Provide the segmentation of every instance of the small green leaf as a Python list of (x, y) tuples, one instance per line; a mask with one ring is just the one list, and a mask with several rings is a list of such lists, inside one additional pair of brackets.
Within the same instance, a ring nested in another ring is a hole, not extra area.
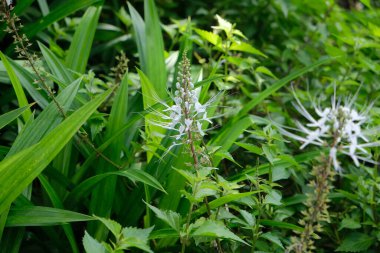
[(346, 218), (342, 220), (340, 224), (338, 231), (339, 229), (339, 231), (345, 228), (350, 229), (357, 229), (361, 227), (361, 226), (360, 222), (357, 221), (351, 218)]
[(100, 243), (88, 234), (86, 230), (85, 233), (83, 240), (83, 245), (86, 252), (87, 253), (105, 253), (107, 252), (105, 247)]
[(207, 220), (199, 227), (192, 233), (192, 236), (202, 236), (219, 238), (230, 239), (248, 245), (247, 243), (235, 234), (228, 229), (222, 222), (213, 221), (211, 220)]
[(262, 73), (271, 77), (277, 80), (278, 78), (267, 68), (263, 66), (260, 66), (256, 68), (255, 71), (258, 72)]
[(149, 237), (150, 239), (154, 239), (171, 238), (178, 238), (179, 235), (177, 231), (176, 231), (171, 228), (163, 228), (165, 229), (156, 230), (151, 233)]
[(267, 204), (278, 205), (276, 206), (282, 205), (281, 198), (282, 200), (282, 196), (280, 192), (275, 190), (271, 190), (267, 195), (264, 202)]
[(255, 226), (256, 222), (256, 220), (255, 216), (251, 213), (248, 212), (244, 210), (239, 210), (240, 213), (248, 225), (251, 227)]
[(153, 227), (144, 229), (142, 229), (131, 227), (125, 227), (127, 228), (123, 228), (122, 232), (123, 238), (120, 243), (120, 247), (123, 249), (127, 249), (131, 247), (139, 248), (140, 249), (146, 252), (148, 252), (153, 253), (148, 244), (148, 240), (149, 236), (153, 229)]
[(244, 42), (234, 42), (229, 49), (233, 51), (237, 51), (250, 53), (253, 54), (262, 56), (266, 58), (268, 57), (260, 51), (255, 48), (249, 44)]
[(170, 210), (166, 210), (164, 211), (157, 208), (153, 206), (146, 203), (151, 210), (155, 213), (158, 218), (165, 222), (171, 227), (178, 232), (180, 231), (181, 223), (181, 216), (180, 214)]
[(207, 41), (215, 46), (220, 46), (222, 41), (222, 40), (219, 35), (215, 34), (211, 32), (199, 29), (195, 29), (195, 32), (203, 39)]
[(281, 241), (280, 242), (279, 236), (276, 235), (270, 232), (266, 232), (268, 233), (261, 234), (260, 237), (263, 238), (264, 238), (278, 246), (282, 249), (284, 249), (284, 248)]
[(95, 216), (95, 218), (104, 224), (111, 232), (116, 238), (119, 238), (120, 234), (122, 230), (122, 228), (120, 224), (115, 221), (108, 219), (100, 217)]
[(346, 236), (342, 243), (335, 251), (342, 252), (358, 252), (367, 251), (370, 246), (375, 242), (375, 237), (368, 236), (367, 234), (360, 233), (356, 232), (352, 232), (354, 233), (350, 233), (347, 237)]
[[(225, 196), (220, 197), (210, 202), (209, 203), (208, 205), (210, 209), (214, 209), (222, 205), (238, 200), (242, 198), (247, 197), (256, 193), (258, 192), (256, 191), (251, 192), (239, 193), (233, 194), (229, 194)], [(206, 206), (202, 206), (202, 207), (195, 211), (195, 215), (200, 215), (206, 212), (207, 210)]]
[(235, 144), (245, 149), (250, 152), (258, 155), (262, 155), (263, 153), (261, 149), (257, 146), (250, 143), (236, 142), (235, 143)]
[(303, 231), (303, 228), (293, 224), (279, 221), (269, 220), (260, 220), (260, 224), (264, 226), (269, 226), (273, 227), (284, 228), (297, 231)]

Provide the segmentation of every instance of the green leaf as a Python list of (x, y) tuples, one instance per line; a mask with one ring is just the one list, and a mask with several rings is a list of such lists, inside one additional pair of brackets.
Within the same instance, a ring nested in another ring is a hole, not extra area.
[(69, 141), (74, 134), (78, 131), (81, 126), (91, 115), (96, 109), (107, 97), (111, 93), (111, 89), (86, 104), (76, 111), (47, 135), (38, 143), (7, 158), (0, 162), (0, 192), (2, 193), (0, 196), (0, 213), (2, 213), (16, 198), (46, 167)]
[(263, 238), (264, 238), (278, 246), (282, 249), (284, 249), (284, 248), (280, 239), (279, 236), (274, 234), (270, 232), (266, 232), (268, 233), (261, 234), (260, 237)]
[(167, 74), (165, 62), (164, 51), (164, 46), (161, 29), (160, 22), (154, 0), (145, 0), (144, 3), (145, 32), (146, 36), (145, 37), (145, 53), (147, 68), (144, 70), (147, 76), (154, 86), (154, 90), (161, 100), (167, 98)]
[[(100, 181), (94, 189), (91, 197), (90, 212), (99, 216), (105, 217), (109, 217), (110, 214), (115, 201), (121, 201), (114, 198), (117, 196), (116, 186), (117, 188), (117, 177), (105, 177), (104, 180)], [(128, 76), (126, 73), (122, 79), (119, 87), (116, 92), (110, 115), (106, 125), (105, 138), (108, 138), (112, 136), (127, 123), (128, 99)], [(126, 137), (125, 133), (113, 141), (106, 150), (103, 151), (103, 154), (115, 163), (119, 164), (121, 160), (121, 155), (125, 146)], [(97, 164), (96, 173), (99, 174), (117, 170), (117, 169), (109, 165), (108, 161), (102, 160)], [(100, 239), (99, 234), (105, 235), (107, 232), (104, 227), (99, 224), (93, 223), (94, 229), (96, 228), (98, 232), (94, 234), (95, 238)], [(144, 176), (144, 173), (135, 172), (135, 174)], [(89, 228), (88, 227), (89, 233), (94, 230)]]
[(97, 175), (89, 178), (81, 183), (76, 187), (73, 190), (66, 199), (66, 204), (71, 205), (77, 203), (82, 197), (90, 193), (91, 189), (95, 186), (102, 180), (110, 176), (116, 176), (114, 175), (125, 177), (131, 180), (141, 182), (163, 192), (166, 192), (162, 186), (154, 177), (147, 173), (141, 170), (137, 169), (127, 169), (129, 170), (109, 172)]
[(218, 26), (212, 26), (213, 29), (219, 30), (223, 30), (227, 36), (228, 36), (233, 29), (233, 25), (228, 21), (224, 19), (218, 15), (216, 15), (216, 18), (218, 22)]
[(151, 233), (149, 237), (149, 238), (153, 240), (155, 239), (172, 238), (178, 238), (179, 236), (178, 232), (174, 230), (171, 228), (163, 228), (165, 229), (156, 230)]
[(140, 15), (132, 5), (128, 2), (127, 1), (128, 8), (131, 16), (132, 22), (133, 27), (135, 34), (134, 34), (139, 54), (138, 53), (141, 67), (143, 71), (146, 71), (147, 67), (147, 60), (145, 46), (146, 38), (145, 29), (145, 25), (144, 21)]
[(371, 1), (369, 0), (360, 0), (364, 5), (371, 9), (372, 8), (371, 3)]
[[(235, 201), (240, 199), (254, 194), (258, 192), (259, 191), (255, 191), (251, 192), (239, 193), (233, 194), (229, 194), (218, 198), (208, 203), (210, 209), (214, 209), (225, 204)], [(202, 206), (193, 213), (196, 215), (200, 215), (206, 212), (207, 210), (206, 206)]]
[(246, 242), (232, 232), (221, 222), (214, 221), (210, 220), (207, 220), (198, 228), (190, 235), (195, 236), (202, 236), (219, 238), (230, 239), (248, 245)]
[(154, 227), (143, 229), (136, 228), (132, 227), (127, 227), (122, 229), (123, 240), (120, 243), (120, 247), (124, 249), (129, 249), (127, 248), (133, 247), (138, 248), (146, 252), (153, 253), (148, 244), (148, 238)]
[(262, 149), (257, 146), (250, 143), (236, 142), (235, 143), (235, 144), (247, 150), (252, 153), (259, 155), (262, 155), (263, 153)]
[(29, 24), (25, 26), (22, 30), (29, 38), (32, 37), (50, 25), (59, 20), (66, 17), (74, 12), (86, 7), (103, 2), (103, 0), (67, 0), (62, 2), (53, 9), (51, 9), (49, 14), (41, 18), (34, 23)]
[(275, 205), (278, 206), (282, 205), (281, 198), (282, 200), (282, 196), (280, 192), (272, 189), (266, 196), (264, 202), (264, 203), (269, 204)]
[(38, 43), (40, 49), (48, 66), (52, 73), (54, 75), (63, 83), (67, 85), (68, 84), (74, 81), (74, 78), (72, 74), (65, 66), (57, 56), (49, 49), (44, 45), (42, 43)]
[(8, 59), (9, 62), (16, 74), (21, 84), (33, 99), (41, 108), (45, 108), (49, 103), (47, 96), (45, 92), (38, 89), (33, 84), (36, 79), (35, 75), (30, 72), (25, 68), (14, 61), (10, 59)]
[(347, 237), (345, 237), (342, 243), (335, 251), (342, 252), (358, 252), (367, 251), (371, 245), (375, 242), (375, 237), (365, 234), (357, 232), (352, 232), (354, 233), (350, 233)]
[(1, 115), (0, 116), (0, 129), (7, 125), (20, 116), (25, 110), (29, 109), (32, 105), (30, 105), (28, 106), (22, 107), (8, 112)]
[(71, 69), (80, 73), (84, 73), (86, 69), (87, 63), (89, 58), (93, 40), (95, 33), (98, 21), (101, 11), (101, 7), (89, 7), (83, 16), (81, 21), (79, 25), (76, 29), (73, 39), (67, 54), (66, 63), (67, 67), (71, 68)]
[[(64, 208), (61, 200), (55, 190), (50, 183), (45, 177), (44, 175), (40, 175), (38, 178), (49, 197), (54, 207), (57, 208), (63, 209)], [(68, 224), (64, 224), (66, 225), (62, 225), (64, 231), (69, 242), (73, 253), (79, 253), (79, 249), (76, 241), (72, 227)]]
[[(223, 127), (215, 137), (210, 141), (210, 145), (215, 146), (220, 146), (222, 150), (228, 150), (244, 131), (254, 123), (251, 117), (244, 117), (233, 123), (231, 121)], [(215, 165), (218, 165), (221, 160), (220, 158), (216, 157), (214, 160)]]
[(267, 68), (263, 66), (260, 66), (256, 68), (255, 71), (258, 72), (262, 73), (271, 77), (277, 80), (278, 78)]
[(292, 230), (301, 231), (299, 232), (303, 231), (303, 228), (293, 224), (279, 221), (269, 220), (260, 220), (260, 222), (259, 223), (264, 226), (276, 227), (280, 228), (284, 228)]
[(236, 51), (245, 52), (262, 56), (266, 58), (268, 57), (260, 51), (255, 48), (249, 44), (244, 42), (233, 42), (229, 49), (233, 51)]
[(161, 210), (153, 206), (146, 203), (147, 206), (156, 214), (157, 218), (161, 219), (163, 221), (168, 224), (168, 225), (179, 233), (181, 226), (181, 216), (180, 214), (170, 210)]
[(360, 222), (355, 220), (351, 218), (346, 218), (342, 220), (340, 224), (338, 231), (339, 229), (339, 231), (345, 228), (352, 229), (357, 229), (361, 227), (361, 226)]
[(122, 228), (120, 224), (115, 221), (108, 219), (100, 217), (95, 216), (95, 218), (103, 223), (111, 232), (116, 238), (119, 238), (120, 234), (122, 230)]
[[(40, 141), (42, 137), (43, 137), (55, 128), (63, 119), (63, 117), (54, 102), (51, 102), (39, 115), (35, 120), (28, 122), (23, 129), (23, 131), (18, 135), (9, 152), (8, 156), (15, 154), (23, 149), (35, 144)], [(82, 79), (78, 79), (71, 84), (65, 89), (56, 97), (56, 100), (60, 105), (65, 113), (68, 111), (78, 91)]]
[(256, 222), (256, 220), (255, 216), (251, 213), (248, 212), (244, 210), (239, 210), (240, 213), (249, 227), (251, 228), (255, 226)]
[[(159, 145), (160, 145), (161, 139), (159, 136), (165, 132), (165, 129), (151, 122), (158, 122), (162, 121), (161, 117), (154, 114), (149, 114), (145, 116), (145, 131), (148, 138), (147, 146), (149, 146), (150, 152), (148, 152), (148, 160), (152, 159), (153, 154)], [(151, 81), (141, 70), (137, 69), (140, 79), (143, 98), (144, 110), (160, 102), (161, 97), (157, 94), (157, 87), (155, 87)], [(166, 89), (163, 90), (166, 92)], [(160, 110), (157, 111), (160, 112)]]
[(54, 208), (38, 206), (21, 206), (23, 207), (11, 208), (10, 210), (6, 224), (7, 227), (28, 226), (47, 226), (58, 225), (67, 223), (71, 222), (88, 221), (94, 220), (94, 218), (90, 216), (75, 212)]
[(28, 102), (25, 94), (20, 82), (10, 64), (6, 56), (0, 51), (0, 57), (6, 69), (10, 79), (18, 101), (19, 107), (27, 107), (27, 108), (22, 114), (23, 118), (25, 122), (29, 120), (28, 119), (32, 117), (32, 113), (29, 107), (29, 103)]
[(83, 245), (86, 253), (107, 253), (106, 248), (100, 243), (88, 234), (86, 230), (85, 233), (83, 240)]
[(203, 39), (207, 41), (215, 46), (220, 47), (222, 40), (219, 35), (211, 32), (199, 29), (194, 29), (197, 34)]

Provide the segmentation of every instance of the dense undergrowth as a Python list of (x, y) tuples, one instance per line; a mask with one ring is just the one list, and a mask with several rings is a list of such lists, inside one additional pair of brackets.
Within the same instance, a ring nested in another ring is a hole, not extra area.
[(191, 1), (152, 0), (130, 1), (75, 0), (59, 1), (33, 0), (17, 1), (1, 0), (0, 127), (0, 253), (25, 252), (311, 252), (380, 252), (379, 114), (380, 77), (380, 4), (376, 1), (293, 0)]

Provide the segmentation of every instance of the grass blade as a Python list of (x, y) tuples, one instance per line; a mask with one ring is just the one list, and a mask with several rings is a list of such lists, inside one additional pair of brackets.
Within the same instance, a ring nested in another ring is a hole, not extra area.
[(66, 61), (66, 65), (71, 69), (80, 73), (84, 73), (86, 68), (90, 53), (92, 44), (96, 29), (101, 10), (101, 7), (89, 7), (83, 16), (78, 28), (77, 28), (75, 33), (67, 55)]
[(22, 114), (22, 116), (25, 122), (31, 117), (32, 117), (32, 113), (29, 106), (26, 96), (20, 82), (5, 55), (0, 51), (0, 57), (6, 69), (14, 89), (18, 102), (20, 108), (23, 107), (27, 107), (27, 108)]
[(7, 208), (25, 188), (28, 185), (39, 175), (80, 128), (83, 123), (87, 120), (96, 109), (106, 98), (110, 94), (111, 90), (97, 97), (83, 106), (71, 115), (40, 141), (40, 142), (9, 157), (0, 162), (0, 192), (2, 193), (0, 196), (0, 213), (7, 209)]
[(29, 109), (31, 105), (23, 107), (11, 111), (6, 113), (2, 115), (0, 115), (0, 129), (7, 125), (20, 116), (25, 110)]
[(47, 207), (37, 206), (25, 206), (17, 208), (12, 208), (9, 213), (7, 222), (6, 227), (31, 226), (45, 226), (60, 225), (65, 224), (71, 222), (88, 221), (95, 220), (94, 217), (74, 212), (61, 209)]
[(60, 20), (79, 10), (94, 4), (98, 4), (103, 2), (103, 0), (67, 0), (59, 4), (54, 9), (50, 10), (50, 13), (44, 17), (38, 20), (34, 23), (26, 25), (24, 29), (22, 30), (29, 38), (35, 36), (36, 34), (55, 22)]

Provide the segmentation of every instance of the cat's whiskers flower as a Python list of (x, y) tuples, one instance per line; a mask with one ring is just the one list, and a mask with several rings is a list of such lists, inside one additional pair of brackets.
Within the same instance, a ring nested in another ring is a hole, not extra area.
[(371, 158), (371, 154), (364, 148), (368, 147), (379, 146), (380, 142), (369, 142), (369, 140), (362, 131), (363, 126), (368, 120), (369, 107), (359, 112), (353, 108), (355, 99), (357, 98), (357, 94), (350, 98), (345, 100), (344, 104), (341, 104), (341, 100), (336, 98), (335, 91), (331, 101), (331, 106), (326, 108), (322, 108), (313, 103), (313, 105), (316, 117), (307, 111), (295, 94), (295, 98), (297, 103), (293, 103), (296, 110), (310, 122), (303, 124), (296, 121), (297, 131), (301, 133), (298, 135), (282, 128), (279, 129), (284, 135), (302, 142), (300, 150), (311, 144), (318, 146), (326, 146), (330, 148), (329, 155), (332, 160), (335, 170), (340, 170), (340, 164), (337, 156), (339, 153), (349, 155), (356, 166), (359, 166), (359, 160), (375, 163)]

